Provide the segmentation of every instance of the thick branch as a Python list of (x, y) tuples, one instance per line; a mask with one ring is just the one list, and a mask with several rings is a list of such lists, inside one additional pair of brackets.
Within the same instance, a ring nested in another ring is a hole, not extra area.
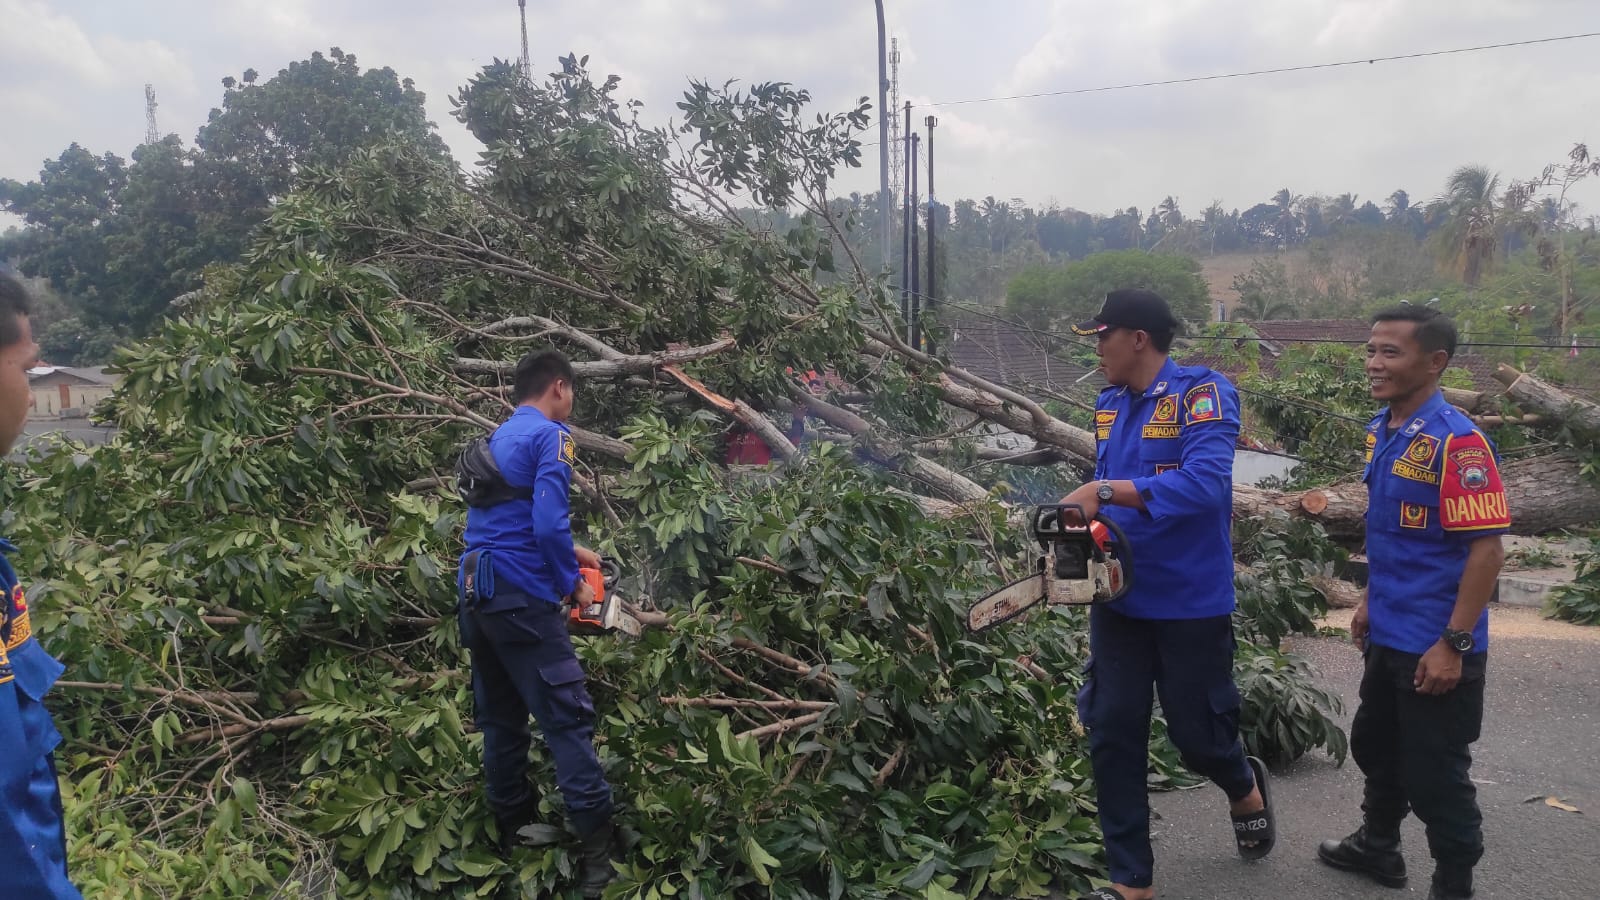
[(829, 424), (845, 431), (876, 454), (896, 460), (907, 472), (925, 481), (962, 503), (981, 503), (989, 499), (987, 490), (964, 476), (941, 465), (895, 445), (876, 435), (870, 423), (848, 410), (838, 407), (795, 387), (792, 392), (796, 400), (805, 403), (812, 413)]
[(726, 414), (736, 419), (753, 432), (776, 454), (785, 462), (797, 455), (797, 449), (784, 432), (780, 431), (769, 419), (744, 401), (729, 399), (713, 391), (698, 380), (688, 375), (675, 365), (662, 366), (662, 371), (680, 382), (692, 392)]
[(184, 733), (176, 738), (177, 744), (189, 744), (202, 743), (235, 736), (262, 731), (277, 731), (292, 730), (310, 724), (312, 717), (308, 715), (291, 715), (255, 722), (249, 722), (225, 726), (220, 728), (206, 728)]
[(815, 712), (806, 715), (782, 720), (771, 724), (742, 732), (737, 735), (738, 738), (761, 738), (773, 735), (778, 735), (788, 731), (804, 727), (820, 720), (825, 713)]
[(1511, 367), (1501, 364), (1493, 376), (1507, 387), (1506, 395), (1524, 410), (1560, 419), (1582, 432), (1593, 435), (1600, 435), (1600, 406), (1567, 393), (1533, 376), (1522, 373)]
[(791, 699), (773, 700), (760, 700), (740, 698), (711, 698), (668, 696), (660, 698), (663, 704), (700, 708), (784, 710), (822, 711), (832, 708), (837, 704), (824, 701), (811, 701)]
[[(706, 345), (647, 354), (620, 356), (594, 361), (576, 361), (572, 364), (575, 375), (582, 378), (606, 379), (649, 372), (662, 366), (702, 359), (732, 347), (735, 343), (732, 338), (726, 338)], [(516, 361), (502, 361), (462, 357), (454, 361), (453, 368), (458, 374), (480, 376), (507, 377), (515, 371)]]

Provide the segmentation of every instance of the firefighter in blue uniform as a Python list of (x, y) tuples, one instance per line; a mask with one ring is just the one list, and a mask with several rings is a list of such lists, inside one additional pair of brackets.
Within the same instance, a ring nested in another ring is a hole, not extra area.
[(1079, 698), (1079, 717), (1088, 731), (1101, 822), (1113, 885), (1090, 893), (1092, 900), (1143, 900), (1154, 896), (1146, 773), (1153, 689), (1159, 695), (1171, 738), (1189, 768), (1215, 782), (1228, 797), (1238, 852), (1248, 860), (1265, 856), (1275, 842), (1265, 766), (1245, 754), (1237, 733), (1241, 699), (1233, 678), (1234, 639), (1231, 616), (1235, 603), (1230, 530), (1233, 456), (1240, 427), (1238, 394), (1225, 377), (1207, 368), (1179, 366), (1167, 355), (1179, 324), (1160, 295), (1145, 290), (1120, 290), (1109, 293), (1098, 316), (1073, 328), (1078, 335), (1093, 335), (1108, 387), (1099, 395), (1095, 415), (1097, 454), (1095, 478), (1062, 500), (1113, 518), (1126, 533), (1137, 565), (1129, 595), (1091, 610), (1089, 672)]
[[(35, 639), (26, 595), (7, 556), (17, 548), (0, 538), (0, 642), (0, 785), (0, 897), (36, 900), (80, 900), (81, 895), (68, 879), (63, 815), (53, 751), (62, 739), (42, 701), (64, 669)], [(24, 428), (30, 401), (27, 371), (38, 363), (29, 320), (30, 302), (22, 283), (0, 270), (0, 455), (8, 454)]]
[(1347, 838), (1324, 842), (1317, 851), (1321, 860), (1395, 888), (1408, 880), (1400, 846), (1400, 824), (1410, 810), (1423, 821), (1435, 868), (1429, 896), (1435, 900), (1472, 897), (1472, 870), (1483, 854), (1481, 816), (1470, 774), (1470, 746), (1479, 736), (1483, 714), (1488, 635), (1486, 610), (1504, 558), (1501, 536), (1509, 530), (1510, 516), (1491, 441), (1465, 415), (1448, 404), (1439, 389), (1439, 377), (1456, 349), (1456, 331), (1449, 319), (1428, 307), (1400, 306), (1375, 315), (1366, 368), (1373, 397), (1388, 404), (1370, 423), (1366, 435), (1368, 591), (1352, 620), (1351, 635), (1364, 652), (1365, 668), (1350, 735), (1351, 753), (1365, 776), (1362, 826)]
[(576, 448), (565, 422), (573, 410), (574, 373), (570, 362), (556, 350), (527, 355), (516, 367), (513, 388), (516, 410), (491, 436), (487, 445), (507, 493), (491, 505), (469, 507), (459, 579), (461, 639), (471, 654), (476, 723), (482, 735), (486, 793), (505, 847), (516, 841), (516, 831), (536, 820), (538, 800), (528, 781), (529, 714), (536, 719), (553, 760), (569, 823), (582, 841), (580, 881), (586, 896), (598, 897), (615, 873), (611, 864), (617, 853), (612, 794), (593, 744), (595, 713), (568, 630), (564, 602), (589, 603), (593, 591), (579, 574), (579, 563), (596, 568), (600, 561), (594, 552), (575, 545), (570, 530), (568, 498)]

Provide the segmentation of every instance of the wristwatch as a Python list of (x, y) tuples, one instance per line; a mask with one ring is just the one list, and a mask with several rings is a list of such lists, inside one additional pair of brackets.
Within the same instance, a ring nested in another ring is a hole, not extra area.
[(1096, 496), (1103, 503), (1109, 503), (1114, 498), (1114, 491), (1111, 482), (1107, 480), (1100, 483)]
[(1471, 652), (1475, 647), (1475, 641), (1473, 635), (1470, 631), (1458, 631), (1446, 628), (1443, 633), (1442, 638), (1451, 648), (1462, 654)]

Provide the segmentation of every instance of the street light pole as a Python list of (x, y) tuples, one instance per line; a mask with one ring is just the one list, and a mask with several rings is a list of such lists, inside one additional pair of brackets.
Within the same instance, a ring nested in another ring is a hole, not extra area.
[(889, 143), (887, 95), (888, 82), (884, 8), (882, 0), (875, 0), (877, 23), (879, 88), (878, 99), (880, 178), (879, 205), (880, 231), (880, 271), (888, 268), (889, 246), (891, 240), (889, 182)]

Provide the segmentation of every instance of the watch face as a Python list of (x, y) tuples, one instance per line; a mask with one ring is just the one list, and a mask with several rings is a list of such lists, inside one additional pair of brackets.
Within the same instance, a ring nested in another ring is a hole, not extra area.
[(1465, 652), (1473, 648), (1474, 642), (1473, 636), (1468, 632), (1459, 632), (1448, 636), (1448, 640), (1458, 651)]

